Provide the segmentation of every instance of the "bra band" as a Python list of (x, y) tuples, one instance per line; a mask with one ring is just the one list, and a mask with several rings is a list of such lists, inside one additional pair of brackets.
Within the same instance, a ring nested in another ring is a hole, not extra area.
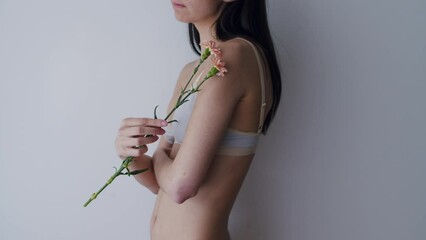
[(220, 147), (217, 153), (217, 155), (234, 156), (244, 156), (254, 154), (256, 151), (256, 145), (246, 148), (225, 147)]

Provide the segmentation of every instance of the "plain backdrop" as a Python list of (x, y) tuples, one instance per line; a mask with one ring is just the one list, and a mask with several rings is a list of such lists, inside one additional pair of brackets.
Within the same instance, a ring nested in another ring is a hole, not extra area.
[[(230, 230), (235, 240), (425, 240), (426, 233), (426, 0), (269, 0), (268, 5), (270, 24), (282, 68), (283, 94), (280, 109), (268, 135), (262, 138), (259, 149), (236, 203), (230, 221)], [(153, 116), (153, 107), (159, 104), (159, 115), (163, 115), (179, 71), (185, 63), (196, 58), (189, 48), (185, 25), (176, 21), (169, 1), (55, 0), (0, 0), (0, 240), (149, 239), (149, 221), (155, 197), (128, 177), (119, 178), (87, 208), (81, 207), (87, 198), (104, 183), (120, 163), (113, 146), (116, 132), (123, 117)]]

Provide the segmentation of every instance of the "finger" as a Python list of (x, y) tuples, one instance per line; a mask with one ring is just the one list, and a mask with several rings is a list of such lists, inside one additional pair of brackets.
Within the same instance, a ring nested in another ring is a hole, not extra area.
[(155, 142), (160, 138), (157, 136), (152, 136), (148, 137), (144, 137), (132, 138), (127, 138), (122, 141), (121, 146), (125, 148), (130, 148), (134, 146), (137, 146), (150, 144)]
[(127, 118), (122, 120), (121, 126), (129, 126), (127, 127), (134, 126), (143, 126), (160, 127), (164, 127), (168, 125), (167, 121), (161, 119), (143, 118)]
[(161, 128), (155, 127), (154, 127), (135, 126), (131, 127), (125, 127), (120, 129), (119, 131), (119, 135), (122, 136), (136, 136), (155, 135), (163, 135), (165, 132), (165, 130)]
[(145, 145), (141, 145), (143, 146), (139, 146), (141, 147), (137, 149), (131, 148), (127, 148), (125, 151), (125, 155), (127, 156), (138, 157), (142, 156), (148, 151), (148, 147)]

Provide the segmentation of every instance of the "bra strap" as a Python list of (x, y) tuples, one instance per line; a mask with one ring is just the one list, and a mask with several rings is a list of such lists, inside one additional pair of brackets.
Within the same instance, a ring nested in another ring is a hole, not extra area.
[(265, 87), (265, 82), (264, 78), (265, 74), (264, 64), (258, 49), (254, 44), (246, 39), (238, 37), (241, 39), (245, 41), (253, 48), (257, 61), (259, 69), (260, 76), (261, 90), (261, 107), (259, 123), (258, 130), (257, 132), (259, 133), (262, 131), (266, 106)]

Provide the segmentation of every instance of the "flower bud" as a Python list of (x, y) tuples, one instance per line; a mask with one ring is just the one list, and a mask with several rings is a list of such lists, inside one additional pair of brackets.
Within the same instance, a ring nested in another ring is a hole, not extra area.
[(206, 60), (211, 54), (211, 52), (209, 48), (206, 48), (201, 56), (202, 61)]
[(210, 71), (208, 73), (206, 77), (207, 79), (210, 78), (219, 73), (219, 71), (216, 67), (212, 67)]

